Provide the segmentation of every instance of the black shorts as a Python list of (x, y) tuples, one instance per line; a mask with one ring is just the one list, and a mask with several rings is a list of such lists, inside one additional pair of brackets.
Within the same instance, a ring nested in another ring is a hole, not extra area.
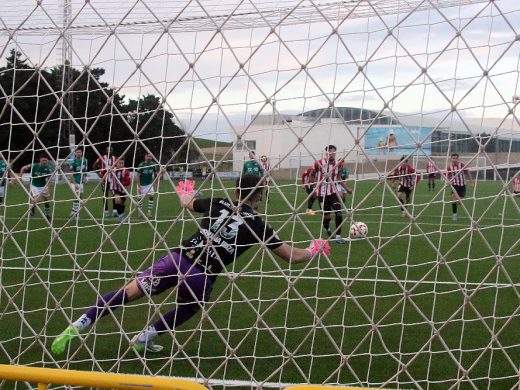
[(314, 188), (309, 186), (305, 186), (305, 190), (307, 194), (310, 194), (314, 192)]
[(342, 206), (342, 204), (340, 198), (338, 198), (338, 194), (330, 194), (332, 195), (327, 195), (323, 197), (319, 197), (319, 201), (324, 212), (329, 212), (333, 210), (336, 211), (341, 210)]
[(466, 187), (465, 185), (461, 186), (453, 185), (452, 193), (457, 193), (457, 194), (460, 198), (464, 198), (466, 194)]
[(435, 178), (436, 176), (436, 174), (434, 173), (429, 173), (428, 176), (428, 178)]
[(413, 188), (407, 187), (400, 185), (399, 184), (398, 191), (398, 192), (403, 193), (405, 194), (407, 198), (409, 198), (413, 190)]

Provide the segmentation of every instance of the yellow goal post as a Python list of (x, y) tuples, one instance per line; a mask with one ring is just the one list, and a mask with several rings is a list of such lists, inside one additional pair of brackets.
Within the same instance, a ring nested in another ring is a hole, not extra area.
[(38, 383), (38, 390), (47, 390), (49, 384), (92, 387), (108, 389), (129, 390), (143, 389), (152, 390), (207, 390), (207, 388), (195, 382), (187, 380), (123, 374), (92, 372), (88, 372), (73, 370), (32, 367), (9, 365), (0, 365), (0, 379), (11, 381), (16, 381), (33, 382)]

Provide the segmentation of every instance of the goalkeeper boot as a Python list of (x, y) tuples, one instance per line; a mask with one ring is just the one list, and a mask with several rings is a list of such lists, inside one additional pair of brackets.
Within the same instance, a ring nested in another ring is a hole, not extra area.
[(71, 325), (66, 328), (53, 342), (51, 348), (53, 354), (58, 355), (63, 353), (71, 340), (79, 335), (79, 331), (75, 326)]
[(132, 344), (135, 351), (141, 354), (146, 353), (157, 353), (163, 350), (163, 346), (158, 345), (153, 342), (150, 338), (146, 338), (142, 332), (132, 340)]

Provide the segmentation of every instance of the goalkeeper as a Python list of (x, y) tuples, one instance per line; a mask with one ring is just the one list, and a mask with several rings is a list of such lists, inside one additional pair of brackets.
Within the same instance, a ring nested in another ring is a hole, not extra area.
[(177, 291), (178, 302), (176, 308), (161, 315), (159, 319), (133, 339), (133, 347), (139, 352), (159, 352), (163, 347), (154, 343), (156, 337), (182, 324), (194, 316), (209, 299), (216, 277), (254, 244), (262, 243), (280, 257), (290, 263), (308, 262), (317, 254), (330, 254), (330, 246), (324, 241), (315, 239), (307, 249), (296, 248), (281, 241), (271, 227), (262, 220), (254, 210), (259, 206), (263, 188), (261, 177), (246, 174), (237, 180), (237, 187), (235, 193), (238, 202), (232, 202), (222, 198), (194, 199), (193, 182), (182, 183), (177, 187), (180, 197), (181, 206), (191, 211), (203, 214), (199, 230), (179, 246), (160, 259), (150, 268), (141, 273), (127, 285), (104, 295), (78, 319), (65, 329), (54, 341), (51, 349), (54, 354), (63, 353), (71, 339), (77, 336), (100, 318), (127, 303), (143, 297), (156, 295), (175, 287)]

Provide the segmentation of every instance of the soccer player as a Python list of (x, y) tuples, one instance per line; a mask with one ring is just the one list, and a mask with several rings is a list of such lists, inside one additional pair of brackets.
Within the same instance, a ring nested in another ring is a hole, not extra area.
[[(97, 171), (97, 173), (101, 180), (101, 187), (103, 194), (103, 200), (104, 216), (109, 217), (110, 215), (108, 203), (108, 200), (111, 196), (109, 186), (107, 185), (106, 174), (110, 167), (116, 166), (115, 165), (117, 158), (114, 154), (114, 150), (111, 146), (107, 146), (105, 151), (105, 155), (101, 156), (94, 162), (93, 166), (93, 170)], [(112, 215), (113, 217), (117, 216), (117, 211), (113, 199), (113, 208)]]
[(159, 352), (163, 347), (155, 344), (154, 339), (158, 336), (176, 328), (194, 316), (209, 299), (215, 280), (221, 272), (254, 245), (261, 243), (280, 257), (291, 264), (309, 261), (317, 254), (330, 254), (330, 247), (322, 240), (315, 240), (307, 250), (294, 247), (280, 240), (272, 228), (263, 221), (255, 210), (259, 206), (263, 187), (260, 177), (253, 175), (244, 175), (237, 180), (236, 203), (222, 198), (196, 199), (191, 191), (183, 193), (182, 184), (177, 187), (180, 197), (181, 207), (204, 215), (200, 220), (200, 229), (178, 247), (171, 249), (168, 254), (161, 258), (150, 268), (144, 271), (124, 287), (107, 293), (66, 329), (53, 341), (51, 349), (54, 354), (63, 353), (71, 339), (77, 336), (100, 318), (121, 306), (144, 296), (151, 297), (172, 288), (177, 288), (178, 301), (183, 301), (172, 310), (160, 315), (160, 318), (133, 339), (133, 347), (139, 352)]
[(428, 178), (428, 187), (429, 191), (434, 191), (435, 189), (435, 178), (438, 171), (438, 169), (434, 163), (433, 161), (429, 160), (428, 161), (426, 165), (426, 171)]
[(402, 155), (400, 162), (396, 168), (393, 172), (392, 177), (392, 186), (394, 189), (396, 178), (399, 185), (397, 192), (397, 196), (401, 204), (401, 217), (405, 218), (409, 215), (405, 212), (411, 199), (411, 195), (415, 187), (417, 181), (417, 177), (415, 169), (410, 165), (408, 163), (408, 158)]
[[(266, 155), (262, 155), (261, 158), (261, 167), (263, 171), (267, 174), (270, 172), (271, 168), (270, 163), (269, 165), (268, 159)], [(266, 203), (270, 202), (269, 201), (269, 187), (270, 177), (266, 175), (265, 181), (265, 185)]]
[(151, 218), (154, 204), (154, 196), (155, 190), (154, 185), (154, 181), (159, 172), (159, 165), (153, 161), (152, 155), (150, 153), (146, 153), (144, 157), (144, 161), (139, 164), (137, 168), (137, 174), (136, 178), (138, 193), (139, 208), (141, 211), (143, 206), (142, 203), (144, 198), (148, 196), (147, 211), (147, 216)]
[(514, 196), (520, 196), (520, 175), (517, 175), (512, 181), (512, 187)]
[(465, 198), (466, 192), (466, 178), (473, 188), (474, 183), (468, 170), (464, 163), (459, 162), (459, 154), (453, 153), (451, 156), (451, 160), (450, 164), (447, 168), (447, 176), (448, 182), (452, 188), (452, 220), (458, 220), (457, 209), (459, 201)]
[(73, 202), (70, 217), (73, 218), (79, 217), (80, 200), (82, 195), (84, 191), (84, 184), (86, 180), (88, 168), (88, 160), (83, 157), (83, 151), (80, 147), (75, 150), (75, 156), (71, 163), (72, 175), (72, 180), (71, 185), (76, 196)]
[(335, 223), (336, 227), (335, 234), (335, 242), (342, 244), (347, 242), (341, 236), (341, 224), (343, 220), (342, 211), (343, 204), (341, 200), (340, 194), (338, 194), (337, 185), (340, 180), (341, 171), (343, 168), (343, 160), (336, 161), (336, 147), (333, 145), (328, 145), (325, 149), (326, 153), (326, 157), (319, 160), (315, 163), (314, 168), (317, 184), (315, 189), (315, 193), (319, 200), (323, 213), (323, 228), (329, 237), (333, 235), (330, 229), (331, 212), (333, 211), (335, 215)]
[(262, 177), (264, 173), (262, 168), (259, 163), (255, 160), (255, 152), (250, 150), (249, 155), (249, 161), (244, 162), (242, 174), (249, 174)]
[(308, 200), (306, 214), (315, 216), (316, 212), (312, 210), (313, 204), (316, 199), (315, 192), (315, 184), (316, 186), (315, 177), (315, 172), (313, 167), (310, 167), (302, 173), (301, 179), (302, 181), (302, 185), (309, 197)]
[(124, 167), (125, 159), (121, 157), (116, 162), (115, 168), (107, 174), (107, 185), (111, 194), (113, 197), (114, 207), (120, 222), (124, 221), (125, 217), (124, 213), (125, 209), (125, 204), (127, 192), (125, 187), (129, 186), (131, 181), (129, 169)]
[(0, 158), (0, 203), (1, 205), (4, 201), (5, 195), (5, 189), (8, 183), (8, 181), (7, 181), (10, 176), (7, 162), (2, 158)]
[(30, 172), (31, 176), (30, 191), (32, 198), (32, 204), (30, 212), (31, 216), (34, 216), (36, 205), (43, 200), (44, 202), (44, 214), (49, 222), (51, 219), (50, 208), (49, 199), (50, 201), (49, 188), (49, 179), (54, 171), (52, 165), (48, 162), (48, 158), (46, 154), (42, 153), (39, 158), (39, 162), (23, 166), (20, 172), (20, 178), (25, 172)]
[[(344, 203), (345, 201), (346, 195), (347, 193), (351, 194), (353, 192), (347, 185), (347, 180), (349, 176), (349, 172), (347, 167), (343, 165), (343, 167), (341, 170), (340, 175), (341, 181), (340, 181), (336, 184), (338, 193), (341, 198)], [(344, 163), (344, 160), (341, 161)]]

